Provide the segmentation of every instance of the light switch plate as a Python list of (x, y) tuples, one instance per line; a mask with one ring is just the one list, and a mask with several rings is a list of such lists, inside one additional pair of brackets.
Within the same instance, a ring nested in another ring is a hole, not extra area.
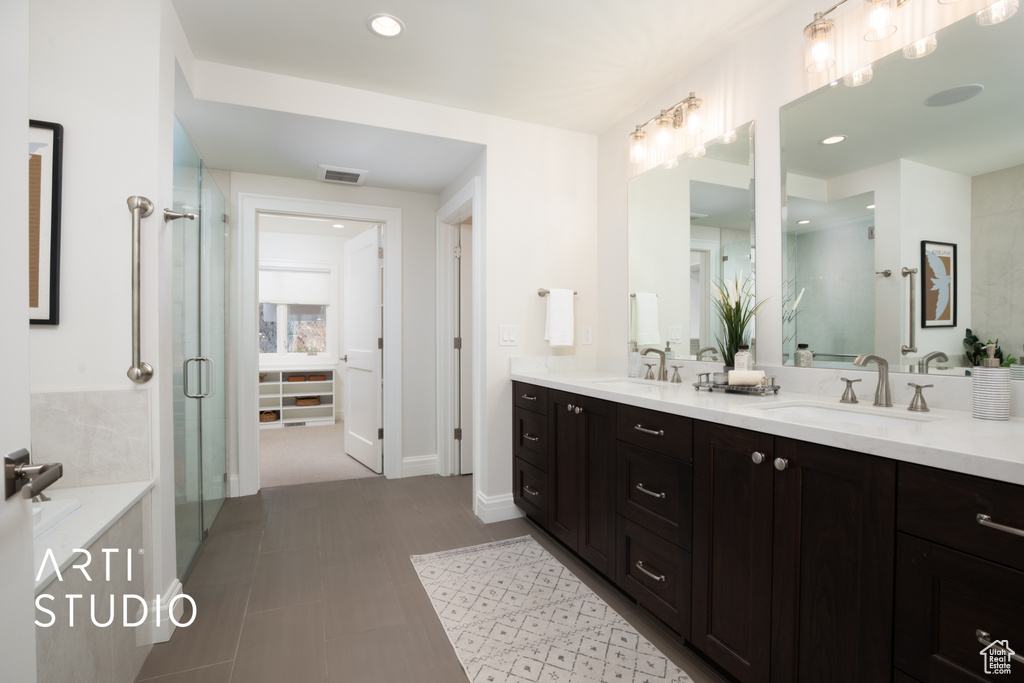
[(668, 326), (668, 335), (670, 343), (680, 343), (683, 341), (682, 334), (683, 326)]
[(501, 325), (499, 328), (499, 346), (517, 346), (518, 330), (517, 326), (511, 325)]

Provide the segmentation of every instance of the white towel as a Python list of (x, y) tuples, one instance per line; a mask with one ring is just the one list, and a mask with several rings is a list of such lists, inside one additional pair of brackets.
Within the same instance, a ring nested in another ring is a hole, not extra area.
[(547, 303), (545, 334), (544, 338), (549, 341), (552, 347), (569, 346), (574, 345), (574, 323), (573, 300), (574, 294), (573, 290), (563, 289), (551, 289), (546, 297)]
[(659, 328), (658, 299), (657, 294), (637, 292), (635, 297), (636, 325), (636, 341), (640, 346), (655, 345), (660, 345), (661, 341)]

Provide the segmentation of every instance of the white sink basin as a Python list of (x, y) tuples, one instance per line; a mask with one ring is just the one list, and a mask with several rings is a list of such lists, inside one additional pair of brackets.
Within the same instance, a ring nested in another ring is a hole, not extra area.
[(802, 422), (822, 425), (837, 424), (881, 427), (930, 423), (942, 419), (928, 414), (909, 412), (904, 408), (896, 406), (890, 408), (809, 401), (798, 401), (759, 406), (755, 408), (777, 416)]
[(636, 379), (624, 378), (609, 378), (605, 379), (592, 380), (590, 383), (603, 387), (612, 388), (637, 389), (643, 389), (658, 390), (666, 383), (656, 384), (649, 380), (645, 381)]

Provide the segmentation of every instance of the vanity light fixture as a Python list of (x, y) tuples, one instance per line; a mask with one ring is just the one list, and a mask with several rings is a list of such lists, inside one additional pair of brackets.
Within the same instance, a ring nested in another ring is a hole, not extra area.
[(976, 15), (977, 23), (982, 26), (990, 26), (1000, 23), (1013, 16), (1017, 11), (1019, 7), (1019, 0), (1001, 0), (988, 7), (980, 11)]
[(937, 42), (936, 35), (933, 34), (904, 47), (903, 52), (904, 57), (908, 59), (917, 59), (928, 55), (935, 51), (937, 47)]
[(840, 5), (836, 6), (825, 12), (815, 13), (813, 21), (805, 27), (804, 34), (807, 40), (806, 45), (806, 70), (811, 73), (815, 73), (828, 70), (835, 65), (835, 23), (825, 16)]
[(843, 83), (848, 87), (857, 87), (868, 83), (873, 78), (873, 70), (871, 65), (868, 65), (843, 76)]
[(404, 31), (405, 27), (403, 22), (393, 15), (380, 13), (372, 15), (368, 18), (367, 23), (371, 31), (380, 36), (389, 38), (398, 36)]
[(650, 124), (657, 124), (653, 139), (655, 151), (659, 153), (666, 151), (673, 145), (676, 130), (681, 129), (683, 134), (690, 136), (700, 135), (702, 128), (699, 111), (703, 103), (702, 99), (696, 97), (694, 92), (690, 92), (689, 96), (636, 127), (629, 135), (630, 141), (630, 161), (635, 164), (643, 163), (647, 157), (647, 134), (644, 128)]
[(641, 126), (637, 125), (636, 129), (630, 135), (630, 161), (635, 164), (641, 163), (646, 157), (646, 142), (645, 144), (646, 135)]
[(897, 28), (894, 22), (894, 15), (896, 7), (896, 0), (863, 0), (866, 14), (866, 21), (867, 31), (863, 38), (870, 42), (876, 42), (884, 39), (894, 34)]
[(654, 120), (657, 127), (657, 132), (654, 139), (655, 144), (659, 150), (665, 150), (669, 147), (673, 140), (673, 132), (674, 126), (673, 121), (674, 117), (670, 115), (667, 110), (662, 110), (661, 114)]
[(703, 103), (702, 99), (696, 97), (692, 90), (689, 95), (682, 103), (682, 114), (684, 119), (682, 127), (685, 135), (692, 136), (696, 136), (703, 133), (701, 117), (699, 111)]
[(837, 144), (843, 142), (847, 139), (847, 135), (834, 135), (826, 138), (822, 140), (820, 144), (827, 145), (832, 145)]

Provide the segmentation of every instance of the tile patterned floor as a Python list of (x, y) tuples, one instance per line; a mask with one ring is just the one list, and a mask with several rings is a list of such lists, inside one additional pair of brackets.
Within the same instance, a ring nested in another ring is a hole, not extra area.
[(472, 478), (427, 476), (399, 480), (371, 478), (265, 489), (259, 495), (227, 500), (183, 589), (196, 600), (199, 615), (193, 626), (177, 630), (169, 642), (155, 646), (136, 680), (154, 683), (343, 683), (459, 683), (467, 680), (409, 560), (409, 556), (530, 534), (699, 683), (723, 683), (721, 679), (635, 605), (525, 519), (485, 525), (471, 513)]

